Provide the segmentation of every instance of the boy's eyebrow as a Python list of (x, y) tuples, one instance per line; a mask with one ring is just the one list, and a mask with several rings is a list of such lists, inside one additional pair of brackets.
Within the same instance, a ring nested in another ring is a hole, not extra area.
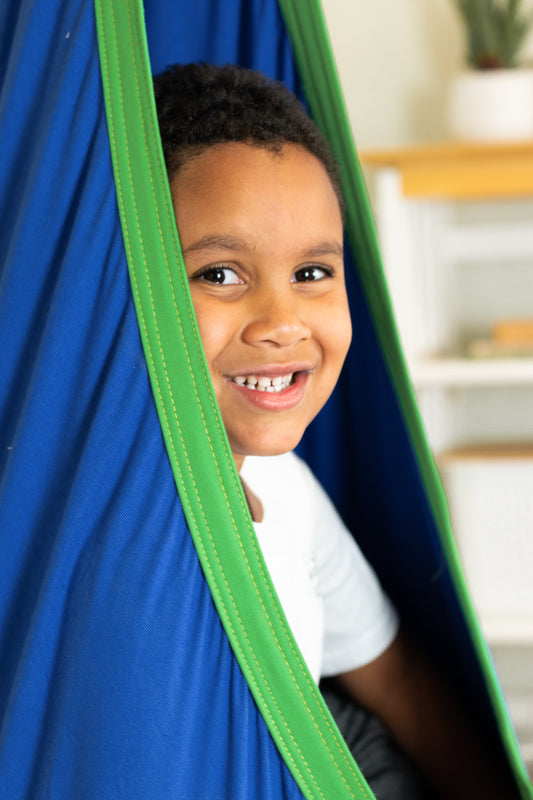
[(237, 237), (226, 235), (207, 235), (192, 244), (184, 250), (184, 254), (200, 250), (212, 248), (231, 250), (249, 250), (249, 248), (245, 241)]
[(317, 258), (322, 256), (335, 255), (343, 259), (344, 253), (343, 245), (335, 241), (325, 241), (312, 246), (301, 254), (303, 258)]
[[(192, 244), (183, 251), (186, 254), (199, 250), (214, 248), (218, 249), (235, 250), (250, 250), (249, 245), (243, 240), (238, 237), (226, 235), (215, 235), (207, 235)], [(335, 241), (325, 241), (313, 245), (302, 252), (301, 257), (307, 259), (317, 258), (322, 256), (335, 255), (342, 258), (344, 254), (343, 246), (339, 243)]]

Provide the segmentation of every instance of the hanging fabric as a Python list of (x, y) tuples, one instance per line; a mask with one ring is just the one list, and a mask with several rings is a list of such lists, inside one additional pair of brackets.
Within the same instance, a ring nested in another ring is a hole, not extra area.
[[(142, 4), (133, 0), (96, 2), (81, 0), (8, 0), (0, 11), (0, 141), (4, 164), (0, 177), (2, 211), (0, 304), (3, 380), (0, 389), (0, 710), (0, 796), (11, 798), (188, 798), (372, 798), (372, 794), (341, 740), (295, 646), (258, 550), (210, 385), (183, 274), (156, 129)], [(335, 483), (336, 498), (403, 613), (436, 654), (443, 657), (464, 692), (506, 746), (522, 797), (533, 797), (486, 649), (461, 581), (440, 492), (398, 348), (366, 203), (351, 145), (334, 145), (343, 164), (356, 269), (350, 286), (357, 338), (340, 389), (301, 447), (327, 484), (331, 470), (322, 460), (324, 436), (333, 462), (347, 465)], [(200, 0), (193, 4), (147, 0), (144, 8), (153, 71), (177, 60), (235, 61), (282, 78), (302, 96), (332, 141), (345, 123), (318, 8), (312, 3), (253, 0)], [(335, 104), (321, 108), (321, 73)], [(339, 433), (335, 418), (341, 413), (353, 421)]]

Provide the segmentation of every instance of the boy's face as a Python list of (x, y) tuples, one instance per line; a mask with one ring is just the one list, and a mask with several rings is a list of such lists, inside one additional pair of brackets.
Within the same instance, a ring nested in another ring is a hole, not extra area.
[(292, 144), (284, 147), (281, 155), (238, 142), (213, 146), (184, 165), (173, 180), (171, 186), (178, 227), (199, 328), (220, 409), (238, 470), (246, 455), (273, 455), (292, 450), (335, 386), (351, 339), (351, 325), (345, 289), (342, 252), (343, 226), (337, 198), (322, 163), (306, 150)]

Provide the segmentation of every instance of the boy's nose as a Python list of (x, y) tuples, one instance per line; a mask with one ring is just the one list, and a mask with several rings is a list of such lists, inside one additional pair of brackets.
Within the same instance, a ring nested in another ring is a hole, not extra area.
[(249, 318), (243, 332), (243, 339), (248, 344), (263, 344), (285, 347), (296, 344), (309, 338), (311, 334), (310, 328), (303, 318), (301, 305), (290, 291), (286, 293), (277, 291), (265, 293), (260, 297), (256, 296), (250, 298)]

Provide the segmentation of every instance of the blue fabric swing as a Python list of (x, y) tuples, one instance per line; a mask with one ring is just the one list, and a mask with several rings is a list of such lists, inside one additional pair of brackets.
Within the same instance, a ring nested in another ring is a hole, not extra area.
[[(194, 502), (185, 497), (191, 476), (178, 479), (146, 349), (128, 269), (131, 260), (117, 164), (104, 101), (108, 73), (100, 65), (115, 55), (130, 85), (142, 80), (142, 8), (134, 2), (116, 3), (117, 25), (127, 31), (133, 57), (101, 20), (114, 4), (100, 4), (99, 48), (93, 0), (7, 0), (0, 10), (0, 93), (1, 212), (0, 336), (3, 380), (0, 385), (0, 797), (12, 800), (248, 798), (264, 799), (373, 797), (355, 765), (351, 763), (313, 689), (300, 689), (306, 678), (296, 653), (285, 660), (298, 673), (291, 683), (278, 656), (252, 661), (256, 652), (268, 651), (270, 617), (277, 613), (265, 579), (265, 603), (239, 604), (241, 577), (235, 578), (235, 612), (225, 615), (221, 581), (196, 539)], [(379, 276), (375, 288), (369, 278), (371, 257), (352, 240), (354, 262), (349, 289), (354, 318), (354, 343), (339, 387), (300, 448), (326, 486), (409, 624), (447, 668), (464, 695), (506, 747), (520, 797), (533, 797), (486, 650), (442, 532), (431, 462), (417, 418)], [(293, 13), (304, 3), (283, 3), (284, 16), (275, 0), (198, 0), (194, 3), (145, 0), (146, 30), (153, 72), (175, 61), (237, 62), (282, 79), (311, 103), (312, 68), (303, 64)], [(191, 477), (201, 495), (218, 493), (205, 457)], [(184, 399), (176, 412), (186, 434), (193, 411)], [(279, 651), (291, 651), (290, 635)]]

